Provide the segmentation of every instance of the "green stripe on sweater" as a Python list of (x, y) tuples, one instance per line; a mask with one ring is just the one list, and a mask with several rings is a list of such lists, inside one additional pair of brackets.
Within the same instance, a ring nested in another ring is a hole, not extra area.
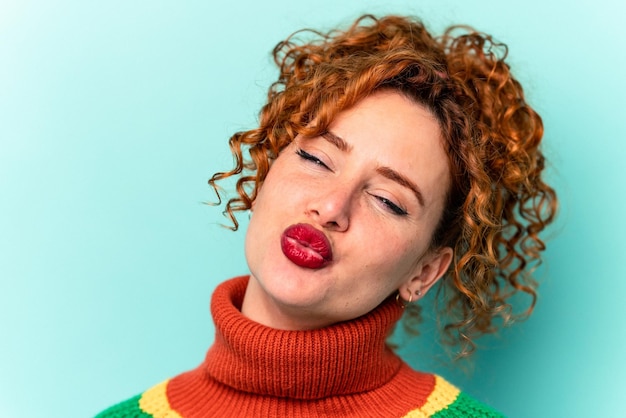
[(447, 406), (446, 408), (439, 411), (432, 416), (434, 418), (465, 417), (476, 417), (499, 418), (503, 418), (504, 416), (464, 393), (462, 391), (453, 403)]
[(140, 409), (139, 404), (139, 400), (142, 395), (138, 395), (127, 400), (117, 404), (107, 409), (96, 416), (95, 418), (153, 418), (153, 415), (146, 413)]

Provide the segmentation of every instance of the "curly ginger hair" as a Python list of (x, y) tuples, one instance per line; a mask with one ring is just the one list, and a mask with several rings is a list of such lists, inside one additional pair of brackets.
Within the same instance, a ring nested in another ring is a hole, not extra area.
[[(323, 134), (337, 114), (378, 90), (390, 88), (427, 107), (438, 120), (450, 166), (452, 180), (444, 210), (431, 242), (432, 249), (448, 246), (454, 249), (454, 258), (441, 283), (447, 321), (444, 329), (448, 342), (461, 344), (460, 356), (474, 351), (476, 336), (496, 331), (497, 317), (507, 322), (513, 319), (510, 297), (521, 292), (531, 296), (529, 307), (521, 316), (530, 314), (536, 302), (536, 283), (529, 275), (540, 262), (540, 254), (546, 247), (538, 235), (554, 218), (557, 206), (555, 191), (541, 179), (546, 160), (539, 147), (543, 133), (542, 119), (525, 101), (523, 89), (505, 62), (507, 47), (488, 36), (463, 26), (449, 27), (441, 37), (433, 37), (419, 20), (397, 16), (378, 18), (365, 14), (345, 30), (335, 30), (325, 33), (309, 30), (296, 32), (273, 49), (273, 57), (280, 71), (279, 79), (270, 86), (266, 103), (261, 110), (259, 128), (234, 134), (229, 141), (236, 165), (231, 171), (215, 173), (209, 182), (221, 199), (216, 182), (235, 175), (237, 196), (227, 202), (225, 210), (237, 230), (235, 212), (249, 210), (275, 158), (298, 135), (311, 137)], [(406, 317), (415, 319), (420, 313), (417, 305), (410, 305)], [(306, 42), (297, 39), (302, 33), (313, 37)]]

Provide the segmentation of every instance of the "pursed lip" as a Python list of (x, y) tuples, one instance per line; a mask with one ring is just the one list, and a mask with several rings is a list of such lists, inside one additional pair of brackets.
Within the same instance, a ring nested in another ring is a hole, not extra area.
[(319, 269), (331, 262), (333, 257), (330, 243), (324, 233), (315, 228), (311, 225), (304, 223), (299, 223), (287, 227), (281, 236), (281, 248), (285, 256), (293, 263), (301, 267), (313, 269)]

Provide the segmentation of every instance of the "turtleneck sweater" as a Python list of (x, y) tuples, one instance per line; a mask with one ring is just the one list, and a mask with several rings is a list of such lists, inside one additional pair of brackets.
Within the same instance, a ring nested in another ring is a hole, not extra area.
[(161, 383), (137, 396), (103, 411), (97, 418), (295, 417), (502, 417), (497, 413), (473, 399), (437, 375), (415, 371), (394, 354), (385, 342), (402, 314), (402, 309), (392, 297), (364, 316), (316, 330), (288, 331), (271, 328), (247, 319), (240, 311), (249, 277), (239, 277), (223, 283), (216, 288), (210, 304), (216, 330), (214, 342), (200, 366)]

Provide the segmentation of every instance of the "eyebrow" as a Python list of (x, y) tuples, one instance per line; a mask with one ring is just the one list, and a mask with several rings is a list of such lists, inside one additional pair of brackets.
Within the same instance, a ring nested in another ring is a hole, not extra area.
[(422, 193), (417, 185), (401, 174), (394, 170), (388, 167), (379, 167), (377, 170), (378, 173), (387, 178), (393, 181), (398, 183), (403, 186), (409, 188), (415, 195), (420, 205), (423, 207), (425, 206), (425, 201)]
[(323, 133), (322, 132), (321, 137), (322, 137), (335, 146), (340, 150), (345, 152), (349, 152), (350, 151), (352, 147), (343, 139), (332, 132), (331, 131), (327, 131)]
[[(377, 172), (383, 176), (411, 190), (416, 197), (419, 203), (423, 207), (425, 207), (425, 200), (419, 187), (413, 182), (403, 175), (389, 167), (384, 166), (377, 168)], [(327, 131), (320, 135), (322, 137), (342, 151), (349, 152), (352, 147), (342, 138), (330, 131)]]

